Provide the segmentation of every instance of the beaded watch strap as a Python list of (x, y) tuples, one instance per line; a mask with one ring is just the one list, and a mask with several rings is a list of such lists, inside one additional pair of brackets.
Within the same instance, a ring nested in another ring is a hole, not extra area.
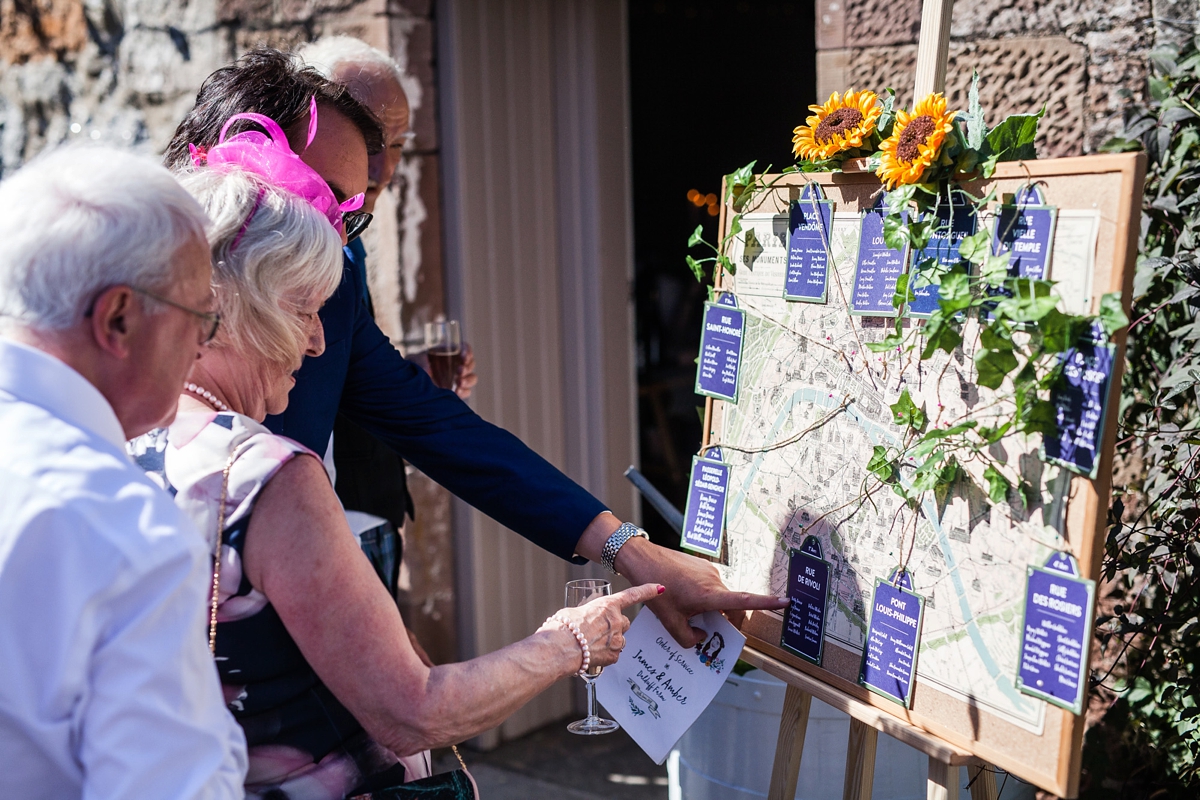
[(601, 556), (601, 563), (607, 570), (618, 575), (615, 565), (615, 559), (619, 551), (629, 539), (636, 537), (649, 539), (648, 533), (633, 524), (625, 522), (608, 538), (602, 549)]

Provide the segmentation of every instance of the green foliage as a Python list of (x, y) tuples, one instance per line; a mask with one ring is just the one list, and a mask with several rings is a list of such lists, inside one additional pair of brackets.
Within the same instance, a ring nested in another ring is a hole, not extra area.
[[(1150, 102), (1132, 107), (1121, 135), (1104, 146), (1110, 153), (1142, 148), (1148, 158), (1140, 243), (1118, 433), (1118, 464), (1129, 465), (1116, 473), (1104, 568), (1120, 601), (1096, 622), (1096, 636), (1110, 673), (1095, 676), (1117, 699), (1096, 735), (1088, 737), (1085, 757), (1096, 783), (1129, 783), (1139, 790), (1126, 796), (1194, 797), (1200, 786), (1200, 488), (1200, 274), (1196, 253), (1200, 246), (1200, 135), (1200, 54), (1191, 45), (1184, 53), (1167, 47), (1151, 53)], [(1105, 297), (1099, 317), (1106, 329), (1126, 322), (1117, 300)]]
[[(905, 429), (904, 445), (895, 452), (876, 450), (867, 470), (892, 488), (912, 508), (920, 508), (920, 495), (932, 491), (938, 499), (945, 497), (955, 483), (969, 478), (961, 464), (982, 464), (981, 489), (993, 503), (1009, 502), (1014, 496), (1027, 502), (1043, 489), (1022, 481), (1018, 471), (998, 460), (994, 447), (1009, 437), (1051, 433), (1057, 426), (1056, 411), (1048, 396), (1059, 374), (1063, 355), (1098, 321), (1110, 335), (1128, 323), (1118, 295), (1105, 296), (1097, 318), (1066, 314), (1057, 308), (1061, 302), (1051, 281), (1010, 276), (1008, 254), (993, 255), (992, 231), (985, 227), (959, 241), (960, 262), (947, 268), (927, 257), (898, 278), (892, 304), (901, 314), (912, 299), (912, 288), (934, 283), (938, 287), (939, 307), (923, 324), (906, 332), (899, 317), (892, 332), (880, 342), (867, 342), (867, 349), (903, 361), (916, 355), (924, 361), (940, 350), (953, 355), (963, 346), (967, 319), (977, 320), (973, 345), (976, 384), (995, 393), (988, 403), (1010, 416), (991, 426), (980, 425), (977, 420), (951, 420), (932, 427), (925, 409), (917, 409), (906, 390), (891, 407), (894, 423)], [(950, 185), (901, 187), (888, 195), (884, 224), (885, 238), (892, 248), (923, 248), (934, 236), (949, 237), (949, 219), (931, 213), (940, 193), (943, 204), (964, 196), (979, 212), (995, 198), (994, 192), (977, 199)], [(991, 140), (1004, 156), (1030, 153), (1040, 114), (1009, 119), (994, 130)]]
[(979, 100), (978, 86), (979, 82), (979, 75), (977, 71), (973, 73), (971, 85), (968, 94), (968, 109), (964, 116), (967, 127), (967, 147), (976, 150), (980, 150), (984, 143), (987, 130), (983, 110)]
[(1045, 113), (1045, 106), (1034, 115), (1011, 115), (989, 132), (986, 138), (985, 157), (995, 157), (997, 161), (1031, 160), (1036, 158), (1035, 141), (1039, 122)]

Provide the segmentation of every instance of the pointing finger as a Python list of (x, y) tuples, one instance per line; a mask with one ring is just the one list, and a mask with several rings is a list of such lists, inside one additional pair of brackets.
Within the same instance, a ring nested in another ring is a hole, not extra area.
[(612, 595), (611, 599), (617, 603), (618, 607), (623, 608), (638, 603), (646, 603), (665, 592), (665, 587), (656, 583), (649, 583), (627, 589)]

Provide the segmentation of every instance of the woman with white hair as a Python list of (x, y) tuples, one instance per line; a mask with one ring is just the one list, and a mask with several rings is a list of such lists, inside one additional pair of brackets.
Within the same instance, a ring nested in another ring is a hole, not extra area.
[(429, 775), (428, 748), (450, 745), (495, 726), (552, 683), (588, 666), (615, 663), (629, 625), (620, 608), (655, 597), (662, 589), (653, 583), (556, 614), (536, 634), (494, 653), (460, 664), (428, 667), (414, 651), (396, 606), (357, 545), (318, 456), (261, 425), (266, 414), (281, 412), (303, 356), (321, 354), (324, 345), (317, 311), (338, 285), (342, 267), (338, 226), (342, 218), (325, 183), (292, 153), (272, 120), (252, 115), (272, 136), (248, 131), (192, 156), (199, 169), (181, 179), (213, 219), (211, 239), (221, 330), (193, 369), (174, 424), (135, 442), (135, 455), (175, 495), (176, 501), (214, 541), (214, 593), (210, 635), (227, 702), (246, 734), (249, 756), (246, 794), (253, 798), (407, 797), (402, 785)]

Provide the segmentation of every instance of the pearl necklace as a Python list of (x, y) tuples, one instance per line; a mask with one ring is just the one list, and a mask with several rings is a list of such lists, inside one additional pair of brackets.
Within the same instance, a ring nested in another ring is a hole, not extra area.
[(231, 412), (230, 407), (221, 401), (213, 394), (209, 391), (191, 382), (187, 382), (184, 386), (186, 390), (195, 394), (201, 397), (207, 401), (219, 411), (224, 412)]

